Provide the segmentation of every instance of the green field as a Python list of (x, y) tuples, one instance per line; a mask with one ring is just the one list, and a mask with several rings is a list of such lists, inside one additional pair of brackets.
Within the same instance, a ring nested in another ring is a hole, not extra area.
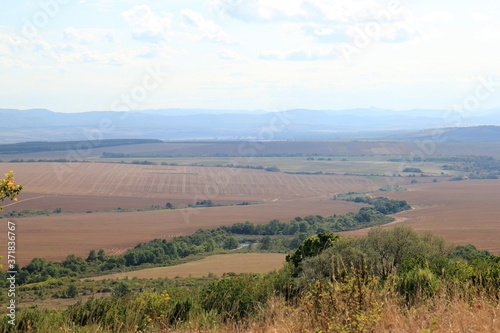
[[(93, 160), (98, 162), (127, 163), (132, 163), (135, 161), (147, 161), (158, 164), (164, 163), (172, 165), (187, 166), (197, 165), (202, 166), (226, 166), (230, 165), (244, 167), (248, 166), (253, 167), (271, 167), (275, 166), (279, 168), (281, 172), (304, 173), (313, 173), (317, 172), (341, 174), (382, 175), (397, 175), (408, 176), (416, 173), (406, 172), (401, 172), (407, 167), (417, 166), (425, 175), (436, 176), (441, 176), (443, 163), (429, 162), (424, 162), (412, 163), (409, 161), (396, 162), (390, 161), (391, 157), (383, 156), (350, 156), (346, 157), (308, 157), (274, 157), (190, 157), (156, 158), (102, 158)], [(446, 171), (445, 174), (453, 176), (463, 174), (455, 171)], [(415, 176), (421, 176), (418, 172)]]

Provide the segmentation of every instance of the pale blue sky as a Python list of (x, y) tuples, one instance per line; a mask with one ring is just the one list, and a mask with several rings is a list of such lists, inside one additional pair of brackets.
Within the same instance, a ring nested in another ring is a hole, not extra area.
[[(500, 0), (418, 0), (408, 1), (350, 0), (168, 0), (164, 1), (104, 0), (50, 0), (28, 1), (0, 0), (0, 108), (45, 108), (62, 112), (172, 108), (259, 109), (274, 111), (294, 108), (331, 109), (370, 107), (397, 109), (429, 108), (449, 109), (473, 95), (477, 89), (484, 89), (477, 109), (500, 108)], [(484, 80), (490, 81), (488, 87), (479, 88)]]

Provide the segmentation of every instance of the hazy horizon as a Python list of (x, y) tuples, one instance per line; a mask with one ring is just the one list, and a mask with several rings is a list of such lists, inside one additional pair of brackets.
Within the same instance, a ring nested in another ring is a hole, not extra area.
[[(432, 113), (436, 113), (435, 116), (439, 116), (441, 112), (453, 111), (453, 108), (444, 109), (422, 108), (396, 109), (390, 109), (375, 107), (364, 107), (340, 109), (323, 109), (301, 108), (292, 108), (280, 110), (250, 109), (232, 109), (202, 108), (164, 108), (160, 107), (156, 108), (123, 110), (111, 110), (113, 109), (70, 111), (66, 110), (58, 111), (43, 107), (23, 108), (0, 107), (0, 110), (31, 111), (39, 110), (42, 111), (48, 111), (53, 113), (68, 114), (87, 113), (120, 112), (141, 113), (172, 112), (185, 113), (185, 115), (208, 114), (235, 114), (239, 113), (244, 114), (258, 114), (275, 113), (295, 111), (304, 111), (332, 113), (338, 112), (339, 113), (353, 111), (368, 111), (398, 113), (425, 112)], [(474, 114), (478, 115), (493, 114), (500, 110), (500, 106), (497, 108), (474, 109)], [(468, 116), (472, 115), (469, 110), (464, 112), (469, 112)]]

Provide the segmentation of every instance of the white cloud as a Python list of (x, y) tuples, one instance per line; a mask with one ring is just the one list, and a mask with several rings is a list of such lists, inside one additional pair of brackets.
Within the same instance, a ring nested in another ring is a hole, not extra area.
[(325, 24), (307, 23), (302, 25), (301, 29), (304, 34), (308, 36), (312, 36), (316, 41), (323, 43), (332, 43), (347, 42), (351, 41), (351, 37), (347, 34), (348, 27), (342, 24), (341, 25), (331, 24), (327, 25)]
[(253, 1), (233, 0), (214, 0), (211, 5), (220, 13), (225, 16), (230, 16), (245, 21), (308, 21), (312, 20), (321, 21), (332, 21), (345, 22), (355, 20), (365, 19), (371, 17), (375, 9), (379, 8), (376, 1), (372, 0), (342, 1), (316, 0), (257, 0)]
[(233, 51), (229, 50), (224, 50), (220, 52), (219, 51), (218, 55), (220, 59), (231, 61), (235, 61), (240, 60), (242, 59), (241, 55)]
[(478, 21), (487, 21), (491, 20), (491, 16), (485, 13), (481, 12), (473, 12), (470, 14), (473, 20)]
[(127, 11), (121, 14), (130, 26), (132, 30), (133, 37), (139, 40), (154, 42), (167, 38), (169, 35), (172, 19), (170, 13), (163, 13), (159, 15), (155, 14), (149, 6), (145, 5), (138, 5)]
[(498, 28), (496, 27), (482, 27), (476, 30), (476, 39), (479, 41), (487, 43), (496, 43), (500, 42), (500, 36), (498, 33)]
[(80, 0), (79, 2), (83, 4), (87, 4), (92, 7), (95, 8), (100, 11), (108, 11), (113, 7), (115, 0)]
[(64, 41), (71, 43), (86, 45), (98, 43), (112, 43), (115, 39), (115, 32), (105, 29), (77, 29), (73, 27), (67, 27), (63, 32)]
[(433, 11), (435, 12), (430, 12), (424, 15), (422, 19), (422, 21), (427, 22), (448, 22), (454, 19), (454, 15), (452, 13), (444, 11)]
[[(87, 41), (94, 40), (94, 35), (90, 33), (87, 36), (87, 30), (82, 33), (75, 29), (69, 28), (64, 31), (64, 40), (60, 42), (50, 42), (39, 34), (33, 36), (29, 39), (13, 33), (9, 34), (0, 34), (0, 54), (6, 54), (16, 62), (11, 62), (11, 67), (25, 67), (42, 63), (49, 68), (64, 66), (62, 65), (89, 63), (108, 65), (122, 65), (132, 63), (133, 59), (140, 56), (140, 50), (118, 50), (111, 52), (102, 51), (98, 45), (82, 43), (82, 40)], [(102, 34), (102, 39), (106, 39), (106, 35)], [(82, 39), (84, 35), (87, 39)]]
[(270, 1), (266, 0), (244, 1), (218, 0), (213, 2), (217, 8), (226, 10), (226, 14), (240, 20), (249, 22), (256, 21), (263, 21), (273, 23), (285, 22), (285, 25), (298, 25), (301, 33), (308, 37), (312, 37), (316, 42), (325, 43), (353, 43), (354, 29), (375, 26), (381, 30), (372, 39), (376, 41), (389, 42), (404, 42), (414, 38), (421, 33), (415, 27), (415, 20), (411, 23), (413, 18), (409, 9), (400, 4), (383, 4), (379, 1), (373, 0), (340, 1), (318, 0), (280, 0)]
[(334, 48), (324, 49), (303, 48), (299, 48), (291, 51), (278, 51), (274, 50), (262, 52), (260, 53), (259, 58), (266, 60), (293, 61), (307, 61), (330, 60), (337, 59), (338, 53)]
[(221, 27), (210, 20), (205, 19), (202, 15), (192, 10), (186, 9), (181, 11), (183, 25), (191, 31), (193, 37), (200, 40), (204, 40), (209, 42), (220, 43), (231, 43), (229, 36), (223, 31)]

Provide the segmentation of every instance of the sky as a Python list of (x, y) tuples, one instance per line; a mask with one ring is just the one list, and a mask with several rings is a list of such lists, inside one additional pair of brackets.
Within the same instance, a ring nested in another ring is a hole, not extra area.
[(76, 112), (106, 110), (123, 111), (147, 109), (194, 108), (279, 111), (296, 108), (331, 110), (374, 107), (397, 110), (418, 109), (453, 109), (459, 105), (477, 109), (500, 109), (500, 0), (387, 0), (153, 0), (40, 0), (36, 1), (0, 0), (0, 108), (45, 108), (59, 112)]

